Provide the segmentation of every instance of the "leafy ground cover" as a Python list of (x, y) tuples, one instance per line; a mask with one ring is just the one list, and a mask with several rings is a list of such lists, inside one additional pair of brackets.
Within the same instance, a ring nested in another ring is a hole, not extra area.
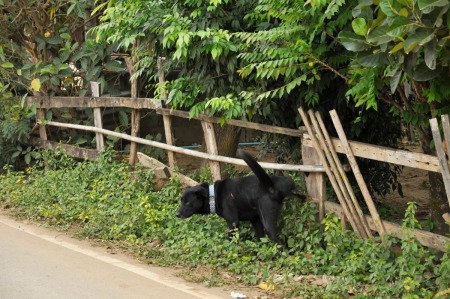
[[(190, 273), (207, 273), (203, 275), (191, 275), (196, 281), (213, 285), (230, 284), (261, 285), (268, 289), (272, 297), (299, 298), (447, 298), (450, 293), (450, 255), (427, 250), (411, 237), (410, 230), (420, 225), (415, 216), (415, 204), (409, 205), (403, 221), (404, 239), (387, 238), (390, 246), (399, 250), (386, 249), (378, 240), (357, 239), (351, 231), (342, 230), (339, 219), (331, 213), (326, 216), (323, 233), (315, 219), (315, 210), (312, 204), (300, 204), (294, 199), (287, 200), (282, 214), (281, 225), (281, 235), (286, 248), (280, 253), (274, 244), (265, 238), (256, 242), (250, 225), (245, 225), (231, 240), (227, 240), (225, 222), (217, 216), (193, 217), (186, 221), (175, 218), (181, 191), (179, 181), (171, 180), (160, 190), (156, 190), (152, 174), (147, 171), (141, 171), (131, 174), (126, 164), (116, 160), (112, 152), (106, 151), (96, 162), (78, 162), (60, 152), (43, 151), (41, 161), (24, 172), (18, 172), (5, 168), (0, 175), (0, 204), (18, 216), (39, 221), (65, 229), (75, 230), (80, 237), (105, 240), (119, 244), (142, 259), (158, 265), (183, 267)], [(324, 278), (318, 283), (311, 284), (307, 281), (311, 276)]]

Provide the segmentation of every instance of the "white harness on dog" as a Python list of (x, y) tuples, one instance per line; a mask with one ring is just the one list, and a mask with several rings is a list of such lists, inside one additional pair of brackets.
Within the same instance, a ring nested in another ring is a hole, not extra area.
[(209, 185), (209, 202), (210, 212), (211, 214), (215, 214), (216, 212), (215, 198), (214, 183), (213, 185)]

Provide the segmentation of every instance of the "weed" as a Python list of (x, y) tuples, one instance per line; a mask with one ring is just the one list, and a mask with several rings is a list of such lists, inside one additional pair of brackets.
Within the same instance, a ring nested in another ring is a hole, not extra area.
[[(302, 204), (295, 198), (286, 200), (280, 219), (280, 236), (286, 246), (280, 254), (276, 245), (265, 238), (256, 241), (250, 224), (244, 224), (231, 240), (226, 239), (226, 224), (217, 216), (194, 216), (184, 222), (175, 217), (181, 190), (180, 181), (172, 178), (162, 190), (156, 191), (153, 187), (153, 177), (150, 171), (138, 171), (132, 178), (127, 164), (117, 160), (112, 151), (106, 150), (96, 162), (78, 162), (61, 152), (42, 151), (39, 162), (23, 172), (17, 172), (8, 167), (4, 168), (0, 176), (0, 202), (21, 216), (66, 228), (80, 228), (79, 235), (90, 238), (118, 242), (144, 260), (160, 265), (180, 266), (198, 274), (191, 279), (213, 285), (236, 282), (254, 286), (263, 282), (275, 286), (275, 291), (286, 297), (313, 298), (430, 298), (439, 291), (444, 292), (450, 287), (450, 261), (448, 253), (439, 258), (421, 246), (411, 233), (412, 229), (418, 228), (420, 224), (415, 217), (415, 205), (409, 204), (403, 223), (404, 236), (400, 239), (387, 237), (388, 246), (400, 246), (400, 254), (387, 250), (378, 239), (358, 239), (352, 231), (342, 229), (339, 219), (332, 213), (327, 214), (323, 223), (326, 230), (322, 233), (316, 220), (316, 210), (311, 203)], [(322, 285), (313, 285), (296, 279), (306, 275), (334, 277)], [(209, 182), (210, 173), (205, 170), (197, 176)], [(295, 175), (294, 179), (301, 190), (304, 186), (300, 177)]]

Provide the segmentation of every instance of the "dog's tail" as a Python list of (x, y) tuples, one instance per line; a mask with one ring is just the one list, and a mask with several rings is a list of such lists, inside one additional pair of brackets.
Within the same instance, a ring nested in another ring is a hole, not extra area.
[(266, 187), (269, 192), (272, 193), (276, 192), (275, 188), (274, 183), (270, 177), (255, 159), (247, 152), (243, 150), (239, 149), (238, 148), (237, 156), (243, 159), (250, 168), (254, 173), (262, 184), (262, 185)]

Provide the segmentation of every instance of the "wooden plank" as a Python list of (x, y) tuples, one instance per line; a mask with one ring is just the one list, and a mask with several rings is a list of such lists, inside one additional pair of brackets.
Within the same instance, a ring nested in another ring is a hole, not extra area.
[[(95, 127), (102, 129), (102, 115), (101, 108), (94, 108), (94, 121)], [(104, 136), (100, 133), (96, 133), (96, 144), (97, 150), (101, 151), (104, 147)], [(91, 82), (91, 87), (92, 95), (96, 97), (100, 97), (100, 83), (98, 82)]]
[[(171, 145), (175, 145), (173, 133), (171, 116), (169, 115), (163, 115), (164, 129), (166, 141), (167, 144)], [(173, 151), (167, 151), (167, 155), (168, 161), (170, 167), (174, 167), (175, 163), (175, 156)]]
[[(201, 124), (204, 132), (204, 136), (208, 154), (217, 155), (218, 155), (218, 150), (213, 123), (208, 122), (206, 121), (202, 121)], [(221, 174), (220, 163), (219, 163), (215, 161), (209, 161), (209, 164), (212, 175), (213, 181), (216, 181), (221, 179)]]
[[(424, 246), (432, 248), (437, 249), (444, 252), (447, 251), (446, 243), (450, 242), (450, 238), (437, 234), (417, 229), (412, 231), (412, 236), (416, 238)], [(383, 227), (385, 228), (385, 232), (390, 235), (398, 238), (402, 238), (403, 234), (403, 229), (401, 225), (387, 221), (382, 221)], [(331, 211), (335, 212), (338, 217), (343, 213), (343, 209), (339, 204), (328, 201), (325, 204), (325, 208), (327, 212)], [(370, 228), (374, 231), (377, 231), (377, 227), (372, 217), (366, 214), (365, 216)], [(312, 201), (318, 204), (318, 199), (314, 198), (311, 198)]]
[(99, 151), (92, 149), (87, 149), (67, 144), (62, 144), (58, 142), (44, 140), (37, 138), (33, 137), (29, 137), (26, 141), (27, 144), (35, 146), (41, 148), (46, 149), (50, 149), (54, 150), (58, 148), (62, 149), (70, 156), (80, 159), (88, 160), (92, 161), (97, 159), (99, 155)]
[[(436, 156), (429, 155), (391, 148), (368, 144), (356, 141), (349, 141), (349, 145), (354, 155), (360, 157), (394, 164), (436, 172), (440, 172), (440, 167), (438, 159)], [(345, 150), (341, 142), (338, 138), (332, 138), (332, 143), (337, 153), (345, 153)], [(306, 134), (304, 144), (306, 146), (314, 147), (313, 146), (310, 135)]]
[(364, 198), (369, 210), (372, 217), (374, 221), (381, 239), (384, 243), (384, 238), (385, 230), (371, 196), (368, 190), (354, 155), (350, 147), (346, 136), (338, 116), (335, 110), (331, 110), (330, 113), (332, 120), (340, 140), (346, 152), (347, 157), (356, 179), (361, 192)]
[(150, 168), (161, 168), (165, 167), (169, 172), (170, 176), (177, 177), (182, 185), (187, 186), (193, 186), (198, 185), (198, 182), (180, 173), (174, 171), (169, 168), (163, 163), (140, 152), (137, 153), (137, 154), (139, 162), (140, 163), (145, 167)]
[(350, 211), (354, 217), (355, 221), (359, 228), (361, 236), (373, 237), (373, 236), (363, 215), (362, 211), (347, 177), (343, 167), (331, 143), (330, 137), (327, 131), (319, 112), (313, 113), (313, 111), (309, 109), (310, 118), (312, 119), (315, 130), (318, 134), (321, 145), (325, 152), (331, 168), (336, 178), (340, 189), (341, 189)]
[[(319, 223), (321, 223), (321, 229), (323, 229), (322, 221), (324, 218), (325, 211), (326, 191), (326, 186), (325, 179), (323, 173), (309, 173), (305, 175), (305, 181), (307, 193), (310, 197), (319, 199)], [(305, 146), (301, 146), (302, 156), (302, 163), (310, 165), (321, 165), (321, 161), (319, 156), (314, 148)], [(303, 136), (302, 138), (302, 145), (303, 143)]]
[(450, 206), (450, 174), (448, 166), (447, 161), (443, 147), (439, 127), (438, 122), (436, 118), (434, 118), (429, 120), (430, 126), (432, 133), (435, 145), (436, 152), (438, 157), (441, 168), (441, 172), (443, 179), (447, 197)]
[[(133, 141), (142, 144), (172, 151), (178, 153), (214, 161), (246, 166), (247, 164), (241, 159), (232, 158), (228, 157), (213, 155), (167, 144), (137, 137), (133, 137), (129, 135), (109, 130), (96, 128), (96, 127), (73, 124), (49, 121), (45, 125), (69, 128), (93, 132), (99, 132), (103, 134), (112, 136), (126, 140)], [(287, 171), (314, 172), (323, 172), (324, 170), (323, 166), (309, 165), (302, 165), (282, 164), (263, 162), (258, 162), (262, 167), (266, 169), (282, 170)]]
[(119, 97), (61, 97), (39, 96), (27, 97), (26, 102), (28, 106), (36, 105), (37, 108), (69, 108), (73, 107), (84, 108), (116, 107), (120, 107), (136, 109), (156, 109), (157, 107), (153, 98), (141, 98)]
[[(450, 122), (449, 115), (445, 115), (441, 116), (441, 117), (444, 135), (445, 143), (443, 143), (443, 147), (445, 145), (447, 152), (445, 149), (444, 151), (448, 159), (449, 154), (448, 150), (450, 149)], [(448, 165), (448, 160), (447, 163)]]
[[(160, 92), (160, 97), (161, 99), (160, 106), (166, 105), (167, 101), (167, 92), (165, 88), (165, 80), (164, 65), (165, 57), (158, 57), (157, 61), (158, 71), (158, 78), (160, 86), (161, 91)], [(170, 145), (175, 145), (175, 140), (173, 134), (172, 121), (171, 116), (167, 114), (163, 114), (164, 131), (165, 133), (166, 143)], [(175, 156), (173, 151), (167, 151), (167, 155), (168, 161), (170, 167), (174, 167), (175, 163)]]
[[(41, 125), (43, 124), (39, 125), (39, 134), (41, 139), (44, 140), (48, 140), (47, 135), (45, 127), (45, 125)], [(45, 120), (45, 110), (41, 108), (38, 108), (37, 111), (36, 117), (38, 121)]]
[[(126, 57), (125, 60), (131, 79), (130, 78), (131, 84), (131, 98), (137, 98), (138, 96), (139, 85), (139, 81), (132, 76), (137, 72), (134, 66), (134, 53), (136, 50), (137, 44), (134, 44), (132, 48), (132, 57)], [(131, 136), (139, 137), (140, 127), (141, 114), (139, 109), (132, 109), (131, 116)], [(137, 157), (138, 144), (132, 141), (130, 145), (129, 160), (129, 165), (134, 166), (136, 163)]]
[[(306, 132), (305, 128), (295, 129), (286, 128), (255, 123), (246, 121), (234, 120), (228, 120), (224, 123), (231, 125), (257, 130), (269, 133), (281, 134), (296, 137), (300, 137)], [(166, 114), (180, 117), (190, 119), (197, 119), (203, 121), (207, 121), (213, 123), (220, 123), (220, 118), (215, 117), (211, 117), (205, 114), (200, 114), (196, 116), (192, 117), (189, 114), (189, 112), (169, 109), (165, 108), (161, 108), (156, 110), (158, 114), (166, 115)]]
[(301, 107), (298, 110), (309, 134), (312, 138), (314, 148), (318, 154), (324, 167), (326, 173), (341, 205), (345, 214), (349, 221), (355, 233), (358, 237), (362, 237), (360, 230), (352, 215), (349, 210), (341, 190), (338, 185), (336, 179), (329, 166), (328, 162), (322, 149), (317, 139), (316, 138), (314, 133), (310, 124), (307, 116)]
[[(139, 110), (135, 109), (132, 110), (131, 119), (131, 136), (138, 137), (139, 137), (141, 115)], [(136, 157), (138, 148), (138, 143), (134, 142), (131, 142), (130, 146), (130, 150), (129, 165), (135, 165), (136, 161)]]

